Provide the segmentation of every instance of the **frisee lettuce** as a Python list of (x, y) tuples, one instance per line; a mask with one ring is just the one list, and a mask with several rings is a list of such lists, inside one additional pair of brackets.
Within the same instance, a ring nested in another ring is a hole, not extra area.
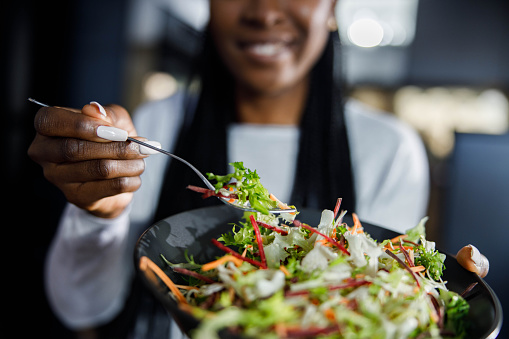
[(224, 175), (219, 175), (211, 173), (206, 173), (209, 180), (215, 181), (214, 185), (216, 192), (225, 187), (232, 187), (234, 190), (240, 204), (245, 204), (248, 200), (252, 208), (264, 214), (269, 214), (269, 210), (277, 207), (277, 202), (269, 198), (270, 193), (268, 191), (262, 184), (256, 170), (252, 171), (244, 166), (243, 162), (233, 162), (229, 164), (235, 169), (232, 173)]

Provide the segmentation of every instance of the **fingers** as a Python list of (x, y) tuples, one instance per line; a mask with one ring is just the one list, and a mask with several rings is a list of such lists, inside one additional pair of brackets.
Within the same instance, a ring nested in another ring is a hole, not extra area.
[(55, 183), (61, 182), (74, 184), (75, 183), (82, 184), (87, 182), (96, 181), (108, 180), (120, 178), (140, 176), (143, 172), (145, 168), (145, 164), (142, 159), (134, 160), (121, 160), (103, 159), (101, 160), (93, 160), (75, 163), (57, 164), (49, 164), (45, 168), (44, 172), (45, 176), (50, 182)]
[(104, 218), (112, 218), (116, 217), (122, 213), (122, 212), (132, 199), (133, 193), (123, 193), (117, 195), (113, 197), (106, 197), (100, 200), (93, 202), (84, 208), (88, 211), (88, 212), (96, 216)]
[(138, 177), (132, 177), (128, 178), (119, 178), (111, 180), (99, 181), (72, 185), (62, 190), (66, 197), (67, 201), (99, 217), (111, 218), (120, 214), (132, 199), (133, 193), (141, 186), (141, 179)]
[[(37, 113), (33, 124), (37, 132), (27, 154), (43, 168), (44, 176), (62, 191), (69, 202), (100, 217), (113, 217), (122, 212), (132, 199), (133, 192), (141, 186), (140, 176), (145, 168), (144, 158), (153, 153), (130, 141), (125, 141), (128, 135), (137, 135), (128, 111), (119, 106), (113, 105), (103, 106), (94, 101), (79, 110), (59, 107), (43, 107)], [(122, 142), (109, 142), (115, 132), (120, 130)]]
[(56, 138), (48, 137), (43, 135), (37, 134), (28, 151), (29, 156), (35, 161), (39, 163), (44, 162), (58, 163), (59, 164), (63, 163), (84, 161), (96, 159), (109, 159), (126, 160), (147, 157), (140, 152), (140, 148), (138, 144), (129, 141), (125, 142), (118, 142), (100, 143), (84, 140), (72, 138)]
[(139, 189), (141, 185), (141, 180), (140, 176), (144, 170), (145, 165), (143, 159), (131, 160), (113, 160), (105, 159), (103, 160), (94, 160), (76, 163), (70, 163), (61, 165), (49, 164), (43, 167), (45, 177), (62, 191), (69, 202), (98, 216), (107, 218), (114, 217), (122, 212), (132, 198), (132, 193)]
[(78, 183), (74, 191), (79, 200), (77, 201), (96, 201), (106, 197), (110, 197), (125, 193), (131, 193), (136, 191), (140, 187), (141, 183), (140, 177), (122, 177), (109, 180), (89, 182), (79, 185)]

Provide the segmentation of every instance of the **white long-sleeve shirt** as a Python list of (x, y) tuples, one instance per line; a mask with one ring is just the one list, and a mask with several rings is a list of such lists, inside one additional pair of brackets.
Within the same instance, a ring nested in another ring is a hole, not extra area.
[[(48, 298), (55, 313), (64, 324), (72, 329), (89, 328), (108, 322), (115, 317), (122, 308), (127, 297), (134, 270), (132, 259), (135, 243), (143, 231), (150, 226), (157, 204), (165, 170), (172, 158), (160, 154), (147, 157), (141, 185), (128, 209), (115, 219), (103, 219), (93, 216), (71, 204), (66, 207), (47, 259), (45, 279)], [(351, 101), (346, 104), (345, 113), (350, 146), (356, 196), (356, 212), (363, 221), (402, 232), (416, 225), (426, 213), (429, 189), (428, 164), (423, 144), (415, 132), (391, 115), (372, 111), (358, 102)], [(276, 126), (236, 124), (228, 127), (228, 161), (243, 161), (246, 167), (256, 169), (265, 185), (281, 200), (289, 202), (298, 150), (299, 129), (293, 126)], [(183, 114), (183, 97), (178, 94), (170, 98), (145, 104), (133, 115), (138, 135), (160, 142), (165, 150), (173, 150)], [(279, 152), (270, 152), (276, 142)], [(276, 172), (272, 169), (274, 163), (278, 163)]]

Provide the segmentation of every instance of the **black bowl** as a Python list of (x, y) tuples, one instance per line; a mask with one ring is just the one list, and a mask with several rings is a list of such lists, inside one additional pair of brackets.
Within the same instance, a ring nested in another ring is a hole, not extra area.
[[(147, 276), (145, 272), (139, 269), (139, 261), (142, 256), (146, 256), (154, 262), (177, 284), (186, 284), (180, 275), (171, 271), (162, 259), (161, 255), (171, 262), (176, 263), (186, 262), (185, 254), (192, 255), (197, 263), (207, 262), (225, 253), (210, 243), (212, 238), (216, 238), (232, 229), (232, 223), (237, 223), (242, 217), (242, 213), (227, 206), (217, 206), (198, 209), (174, 215), (158, 222), (145, 231), (139, 239), (135, 249), (134, 259), (137, 271), (145, 285), (162, 304), (180, 327), (187, 334), (199, 324), (198, 320), (180, 309), (175, 301), (168, 294), (168, 288), (160, 281), (155, 282)], [(453, 255), (447, 255), (445, 263), (444, 280), (448, 282), (447, 286), (451, 290), (460, 293), (473, 283), (477, 282), (476, 287), (468, 294), (467, 299), (470, 305), (470, 310), (467, 320), (469, 324), (468, 338), (496, 338), (500, 331), (503, 319), (501, 304), (494, 292), (479, 276), (466, 270), (458, 264)], [(382, 240), (398, 236), (397, 232), (362, 222), (364, 229), (375, 239)], [(321, 211), (313, 210), (302, 210), (298, 219), (311, 225), (316, 225), (320, 222)], [(352, 224), (350, 217), (346, 215), (345, 220), (348, 224)], [(232, 337), (226, 333), (221, 333), (221, 338)]]

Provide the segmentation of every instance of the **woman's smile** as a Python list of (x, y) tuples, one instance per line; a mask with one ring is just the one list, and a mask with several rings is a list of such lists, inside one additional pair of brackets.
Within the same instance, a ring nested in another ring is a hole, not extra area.
[(245, 57), (254, 62), (261, 63), (267, 63), (284, 61), (291, 57), (291, 55), (295, 53), (295, 43), (293, 43), (294, 39), (281, 37), (282, 38), (258, 39), (246, 39), (238, 41), (237, 45), (241, 53), (245, 54)]
[(333, 13), (333, 6), (336, 2), (329, 0), (303, 0), (299, 1), (289, 0), (282, 1), (256, 0), (229, 1), (221, 0), (214, 0), (210, 2), (211, 18), (209, 26), (219, 54), (234, 77), (237, 84), (241, 88), (248, 89), (256, 93), (272, 95), (285, 92), (297, 86), (301, 86), (306, 81), (309, 71), (323, 51), (329, 33), (326, 23)]

